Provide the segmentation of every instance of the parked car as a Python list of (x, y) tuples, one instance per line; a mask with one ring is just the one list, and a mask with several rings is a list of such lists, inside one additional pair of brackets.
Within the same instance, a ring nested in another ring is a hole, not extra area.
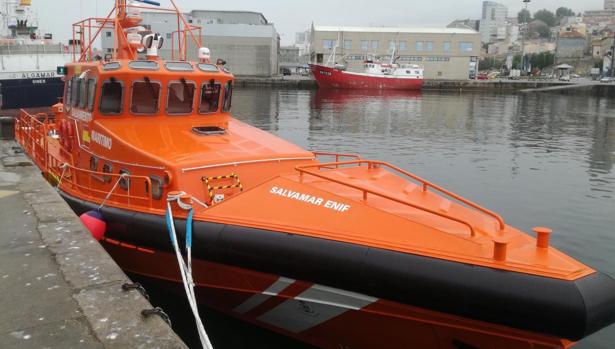
[(612, 77), (604, 77), (600, 79), (600, 82), (603, 83), (610, 83), (615, 81), (615, 79)]
[(489, 78), (489, 76), (488, 75), (484, 73), (481, 73), (477, 75), (477, 80), (488, 80)]
[(279, 70), (281, 70), (281, 74), (284, 76), (290, 76), (291, 74), (291, 70), (288, 68), (284, 67)]
[(564, 81), (569, 82), (571, 78), (570, 79), (570, 75), (563, 75), (561, 76), (560, 76), (559, 80), (562, 81)]

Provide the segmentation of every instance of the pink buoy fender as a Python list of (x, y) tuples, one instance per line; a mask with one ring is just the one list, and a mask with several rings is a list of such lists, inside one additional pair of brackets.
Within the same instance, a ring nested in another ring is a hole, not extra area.
[(100, 241), (104, 239), (106, 228), (106, 223), (103, 218), (102, 214), (98, 211), (91, 210), (85, 213), (80, 216), (80, 219), (83, 224), (90, 232), (94, 238), (98, 241)]

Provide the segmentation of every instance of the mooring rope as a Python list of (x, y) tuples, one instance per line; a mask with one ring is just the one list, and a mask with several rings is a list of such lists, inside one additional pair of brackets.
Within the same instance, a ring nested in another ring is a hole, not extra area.
[(122, 173), (110, 191), (109, 191), (104, 199), (99, 206), (97, 210), (100, 211), (111, 196), (118, 186), (120, 182), (128, 176), (128, 174), (126, 173)]
[(60, 186), (63, 180), (66, 170), (69, 166), (68, 163), (64, 163), (59, 167), (62, 168), (62, 172), (57, 185), (56, 188), (57, 192), (58, 191), (60, 190)]
[[(166, 223), (178, 262), (183, 284), (190, 307), (194, 316), (201, 343), (204, 349), (214, 349), (206, 332), (202, 321), (198, 311), (198, 307), (194, 290), (195, 284), (192, 275), (192, 256), (191, 252), (192, 242), (192, 226), (194, 210), (191, 204), (182, 202), (182, 196), (187, 195), (183, 192), (168, 194), (167, 200)], [(175, 228), (171, 202), (177, 202), (178, 206), (184, 210), (188, 210), (188, 216), (186, 222), (186, 238), (185, 245), (187, 252), (187, 265), (180, 251)], [(192, 198), (192, 200), (206, 207), (206, 205)]]

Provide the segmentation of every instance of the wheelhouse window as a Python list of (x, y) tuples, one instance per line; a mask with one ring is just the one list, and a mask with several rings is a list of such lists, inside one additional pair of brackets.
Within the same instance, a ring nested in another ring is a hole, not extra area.
[(227, 81), (226, 85), (225, 83), (224, 98), (223, 111), (229, 111), (231, 108), (233, 87), (231, 81)]
[(118, 62), (108, 62), (110, 63), (105, 63), (103, 66), (103, 70), (108, 71), (121, 69), (121, 64)]
[(168, 114), (188, 114), (192, 112), (194, 95), (196, 87), (193, 82), (189, 82), (184, 79), (180, 80), (182, 81), (169, 83), (168, 88), (167, 111)]
[(88, 100), (87, 91), (88, 93), (87, 86), (87, 81), (83, 79), (78, 79), (80, 80), (79, 87), (79, 98), (78, 107), (84, 109), (86, 106)]
[(221, 84), (212, 80), (211, 81), (202, 85), (199, 112), (201, 114), (213, 113), (218, 110), (221, 90)]
[(71, 102), (72, 90), (72, 80), (71, 81), (70, 79), (66, 85), (66, 90), (64, 104), (65, 106), (70, 108), (72, 101)]
[(199, 69), (205, 72), (218, 72), (219, 70), (217, 66), (213, 64), (203, 63), (199, 63), (198, 66)]
[(166, 62), (165, 65), (166, 69), (170, 71), (192, 71), (194, 70), (192, 65), (188, 62)]
[(129, 68), (136, 70), (159, 70), (159, 66), (158, 62), (154, 61), (132, 61), (128, 63)]
[(79, 95), (81, 88), (80, 88), (82, 80), (77, 77), (73, 77), (72, 79), (71, 100), (71, 106), (74, 107), (78, 106), (79, 102)]
[(132, 89), (131, 112), (135, 114), (146, 115), (150, 115), (158, 113), (161, 87), (160, 83), (151, 81), (147, 78), (143, 81), (137, 81), (133, 82)]
[(103, 83), (101, 89), (101, 94), (99, 110), (102, 114), (113, 115), (121, 113), (122, 109), (123, 86), (122, 82), (112, 78), (112, 79)]
[(91, 112), (94, 108), (95, 99), (96, 93), (96, 79), (91, 79), (87, 80), (87, 110)]

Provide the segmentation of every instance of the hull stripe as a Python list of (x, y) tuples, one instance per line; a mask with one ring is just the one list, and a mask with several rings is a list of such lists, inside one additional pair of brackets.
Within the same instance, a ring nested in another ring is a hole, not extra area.
[(256, 294), (247, 299), (245, 302), (236, 307), (233, 311), (242, 314), (244, 314), (258, 306), (266, 301), (273, 296), (277, 296), (283, 290), (295, 282), (296, 280), (284, 277), (280, 277), (260, 294)]
[(258, 320), (294, 333), (299, 333), (326, 322), (343, 314), (351, 310), (359, 310), (379, 300), (378, 299), (360, 294), (320, 285), (314, 285), (299, 295), (292, 299), (288, 299), (276, 307), (259, 317)]

